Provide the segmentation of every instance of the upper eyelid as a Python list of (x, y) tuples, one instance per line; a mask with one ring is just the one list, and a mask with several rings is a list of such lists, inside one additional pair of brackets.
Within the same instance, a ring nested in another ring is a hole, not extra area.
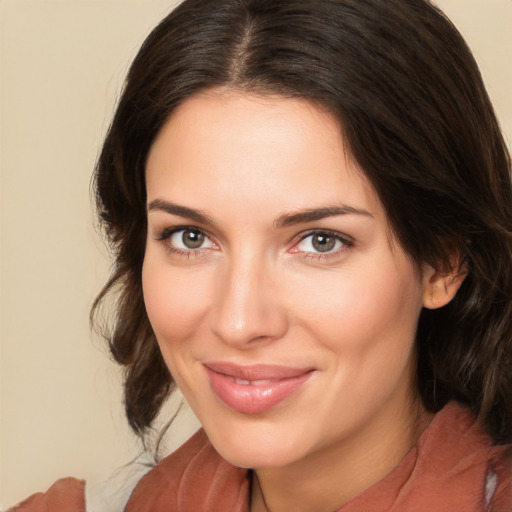
[[(298, 239), (302, 239), (314, 234), (323, 233), (335, 236), (344, 239), (348, 240), (352, 240), (352, 237), (344, 233), (331, 229), (313, 228), (298, 233), (291, 238), (291, 241)], [(179, 225), (160, 230), (161, 234), (159, 236), (165, 235), (169, 235), (173, 233), (185, 230), (194, 230), (199, 231), (204, 234), (210, 238), (216, 238), (206, 230), (200, 227), (192, 225)]]
[(318, 228), (320, 229), (311, 229), (298, 234), (291, 240), (301, 241), (310, 236), (317, 234), (325, 234), (336, 237), (342, 241), (347, 244), (354, 244), (354, 239), (350, 236), (346, 234), (333, 230), (329, 229), (324, 229)]
[(191, 230), (200, 232), (210, 239), (214, 238), (205, 230), (195, 226), (186, 225), (180, 226), (171, 227), (159, 230), (156, 238), (158, 240), (164, 240), (168, 238), (175, 233), (182, 231)]

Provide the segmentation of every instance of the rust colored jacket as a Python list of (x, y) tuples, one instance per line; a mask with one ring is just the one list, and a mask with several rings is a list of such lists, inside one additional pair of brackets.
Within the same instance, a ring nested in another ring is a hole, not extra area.
[[(456, 403), (449, 403), (434, 419), (415, 445), (394, 470), (377, 483), (339, 508), (338, 512), (512, 512), (512, 447), (494, 446), (469, 411)], [(163, 460), (140, 480), (129, 500), (124, 512), (249, 512), (250, 472), (233, 466), (220, 457), (209, 442), (202, 429), (178, 450)], [(85, 512), (84, 483), (73, 479), (58, 481), (46, 494), (37, 494), (13, 508), (11, 512)]]

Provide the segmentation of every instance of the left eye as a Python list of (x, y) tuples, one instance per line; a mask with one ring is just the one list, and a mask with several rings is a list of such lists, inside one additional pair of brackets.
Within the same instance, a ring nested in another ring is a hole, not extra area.
[(202, 230), (187, 228), (189, 229), (182, 229), (173, 232), (169, 239), (169, 245), (170, 245), (177, 249), (186, 251), (214, 247), (213, 243)]
[(316, 232), (308, 235), (301, 239), (297, 246), (297, 250), (303, 252), (326, 253), (333, 252), (341, 248), (344, 244), (342, 240), (337, 236), (331, 233), (323, 232)]

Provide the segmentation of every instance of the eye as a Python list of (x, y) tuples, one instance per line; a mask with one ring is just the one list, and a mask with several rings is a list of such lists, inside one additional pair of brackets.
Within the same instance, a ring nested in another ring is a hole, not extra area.
[(164, 231), (158, 240), (167, 242), (165, 243), (171, 250), (179, 252), (188, 252), (217, 247), (214, 243), (202, 230), (195, 228), (176, 228)]
[(169, 240), (171, 244), (177, 248), (182, 249), (197, 249), (201, 248), (205, 241), (205, 235), (201, 231), (189, 229), (185, 229), (176, 232), (171, 236)]
[(312, 233), (306, 234), (297, 244), (295, 249), (299, 252), (323, 254), (328, 253), (334, 253), (346, 246), (352, 245), (351, 243), (340, 235), (331, 232), (317, 231)]

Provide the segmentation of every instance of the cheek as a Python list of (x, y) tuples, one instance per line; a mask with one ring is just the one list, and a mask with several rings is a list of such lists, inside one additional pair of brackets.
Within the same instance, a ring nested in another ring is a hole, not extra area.
[(308, 329), (316, 334), (316, 338), (334, 352), (347, 351), (362, 353), (366, 350), (386, 346), (387, 350), (394, 348), (409, 351), (414, 340), (418, 317), (422, 306), (422, 290), (418, 277), (410, 265), (397, 267), (393, 260), (386, 266), (383, 258), (378, 266), (372, 265), (362, 266), (352, 269), (346, 268), (335, 274), (331, 273), (316, 279), (314, 285), (305, 277), (295, 291), (295, 307)]
[(166, 355), (166, 348), (172, 345), (176, 345), (191, 338), (195, 332), (204, 313), (208, 298), (206, 283), (197, 275), (193, 277), (186, 273), (181, 273), (170, 266), (161, 264), (153, 258), (147, 255), (143, 265), (142, 278), (144, 301), (148, 316), (162, 351)]
[(399, 388), (412, 386), (410, 374), (414, 367), (414, 343), (418, 316), (421, 309), (421, 289), (414, 271), (409, 272), (409, 268), (396, 270), (391, 265), (386, 273), (380, 268), (368, 268), (363, 271), (349, 272), (339, 279), (325, 279), (322, 293), (300, 294), (309, 301), (308, 315), (304, 306), (304, 324), (309, 333), (329, 354), (324, 360), (332, 380), (326, 393), (328, 410), (332, 403), (336, 403), (342, 416), (346, 410), (359, 411), (362, 416), (367, 415), (381, 404)]

